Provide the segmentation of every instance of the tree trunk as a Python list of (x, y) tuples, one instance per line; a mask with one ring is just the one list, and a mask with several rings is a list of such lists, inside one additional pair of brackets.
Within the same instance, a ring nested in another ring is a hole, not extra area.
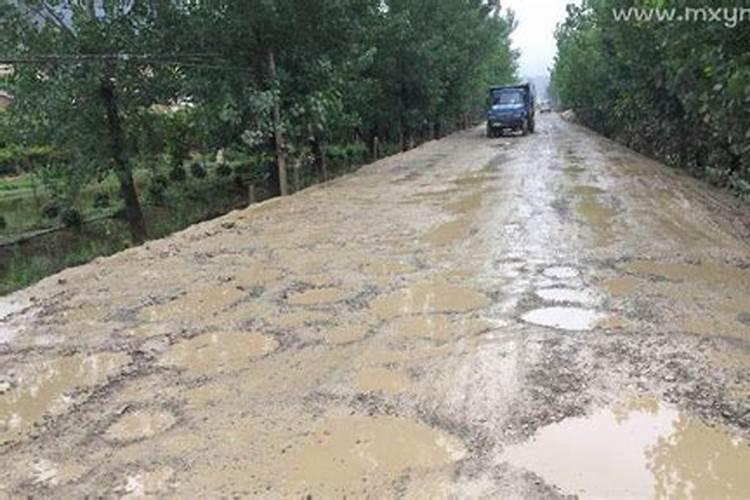
[(101, 94), (106, 110), (109, 130), (111, 154), (115, 165), (115, 169), (119, 184), (120, 194), (125, 206), (125, 214), (130, 230), (133, 243), (140, 244), (146, 240), (147, 234), (144, 219), (132, 174), (132, 168), (124, 146), (123, 134), (117, 105), (114, 85), (109, 79), (102, 83)]
[(320, 135), (316, 129), (316, 126), (312, 124), (308, 124), (308, 131), (309, 133), (311, 150), (313, 155), (316, 169), (323, 182), (327, 182), (328, 176), (326, 161), (321, 146)]
[[(284, 149), (284, 141), (281, 128), (280, 107), (280, 95), (274, 97), (273, 112), (274, 142), (279, 181), (279, 191), (281, 196), (288, 196), (288, 187), (286, 167), (286, 161)], [(278, 90), (278, 85), (275, 58), (273, 49), (269, 49), (268, 53), (269, 61), (269, 68), (270, 74), (273, 84), (275, 90)]]

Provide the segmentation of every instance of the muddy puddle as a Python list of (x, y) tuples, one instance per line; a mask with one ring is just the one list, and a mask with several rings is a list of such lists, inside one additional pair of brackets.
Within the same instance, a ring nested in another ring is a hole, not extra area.
[(68, 408), (75, 400), (74, 396), (76, 392), (105, 382), (108, 377), (117, 373), (128, 361), (128, 355), (116, 353), (103, 353), (89, 356), (78, 355), (56, 358), (35, 362), (29, 362), (17, 368), (4, 368), (0, 374), (0, 444), (20, 439), (38, 422), (46, 415), (56, 415)]
[(464, 219), (457, 219), (439, 225), (430, 231), (422, 237), (422, 241), (428, 244), (435, 245), (443, 245), (454, 242), (457, 240), (465, 238), (468, 232), (470, 226), (468, 221)]
[(607, 246), (613, 242), (613, 219), (615, 216), (615, 210), (602, 201), (601, 195), (604, 191), (595, 186), (580, 185), (573, 188), (578, 198), (575, 205), (575, 209), (578, 216), (586, 223), (590, 230), (594, 240), (594, 244), (598, 246)]
[(190, 321), (205, 320), (217, 314), (232, 304), (242, 299), (247, 294), (237, 288), (229, 287), (211, 287), (189, 292), (163, 304), (144, 308), (140, 312), (141, 319), (148, 321)]
[(464, 312), (482, 308), (490, 303), (489, 298), (483, 294), (474, 290), (455, 285), (435, 283), (422, 283), (377, 298), (371, 304), (371, 309), (379, 316), (383, 318), (390, 318), (404, 315), (457, 312)]
[[(286, 484), (284, 490), (303, 496), (308, 495), (317, 498), (352, 496), (359, 497), (377, 494), (378, 489), (397, 479), (406, 472), (419, 473), (450, 465), (464, 456), (466, 451), (462, 443), (456, 438), (409, 419), (387, 416), (366, 417), (362, 416), (332, 417), (321, 423), (299, 444), (294, 444), (283, 456)], [(443, 480), (448, 482), (451, 476), (446, 473)]]
[(522, 316), (523, 321), (533, 324), (557, 329), (573, 331), (584, 331), (593, 329), (602, 321), (606, 318), (605, 314), (593, 309), (589, 309), (580, 307), (570, 307), (557, 306), (537, 309), (528, 312)]
[(239, 331), (223, 331), (213, 333), (203, 334), (187, 340), (178, 341), (160, 360), (161, 365), (178, 367), (196, 375), (215, 373), (241, 369), (248, 366), (252, 360), (275, 350), (278, 346), (277, 341), (270, 337), (258, 333)]
[(107, 429), (104, 435), (105, 439), (112, 441), (130, 441), (150, 438), (169, 430), (176, 422), (176, 418), (171, 412), (164, 410), (136, 410), (125, 414)]
[(543, 428), (528, 442), (508, 447), (502, 455), (502, 460), (536, 473), (549, 483), (560, 487), (564, 493), (577, 495), (582, 498), (747, 498), (750, 494), (750, 476), (747, 472), (750, 461), (750, 443), (734, 437), (717, 427), (709, 427), (698, 420), (684, 415), (673, 407), (649, 401), (598, 411), (587, 417), (569, 419)]
[(354, 386), (362, 391), (369, 392), (381, 392), (394, 394), (403, 391), (409, 387), (411, 380), (407, 374), (403, 372), (380, 367), (373, 367), (360, 370), (354, 377)]

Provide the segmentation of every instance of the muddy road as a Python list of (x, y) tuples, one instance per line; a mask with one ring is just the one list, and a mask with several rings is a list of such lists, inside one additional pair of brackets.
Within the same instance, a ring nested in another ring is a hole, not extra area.
[(750, 213), (728, 197), (554, 116), (544, 115), (535, 136), (486, 139), (478, 127), (365, 167), (354, 175), (189, 228), (173, 237), (66, 271), (0, 301), (0, 496), (108, 496), (314, 498), (432, 498), (681, 497), (750, 498)]

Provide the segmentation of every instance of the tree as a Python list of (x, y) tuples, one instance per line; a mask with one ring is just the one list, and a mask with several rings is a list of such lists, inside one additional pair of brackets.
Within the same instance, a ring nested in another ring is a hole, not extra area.
[(138, 130), (136, 125), (152, 105), (175, 98), (174, 85), (179, 79), (169, 55), (171, 27), (180, 12), (169, 2), (132, 2), (128, 1), (80, 2), (61, 0), (31, 0), (12, 2), (5, 0), (1, 42), (10, 54), (15, 70), (11, 78), (15, 96), (11, 109), (18, 130), (17, 141), (29, 144), (41, 142), (66, 152), (77, 168), (90, 168), (96, 176), (112, 170), (116, 175), (133, 241), (140, 244), (146, 237), (146, 227), (132, 174), (132, 161)]

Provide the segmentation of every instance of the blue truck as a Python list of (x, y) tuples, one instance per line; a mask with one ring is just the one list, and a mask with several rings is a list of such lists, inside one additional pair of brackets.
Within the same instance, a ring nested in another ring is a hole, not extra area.
[(535, 125), (535, 95), (533, 86), (527, 83), (517, 85), (495, 86), (490, 88), (488, 99), (487, 124), (487, 137), (497, 137), (507, 130), (515, 131), (520, 130), (523, 135), (534, 133)]

